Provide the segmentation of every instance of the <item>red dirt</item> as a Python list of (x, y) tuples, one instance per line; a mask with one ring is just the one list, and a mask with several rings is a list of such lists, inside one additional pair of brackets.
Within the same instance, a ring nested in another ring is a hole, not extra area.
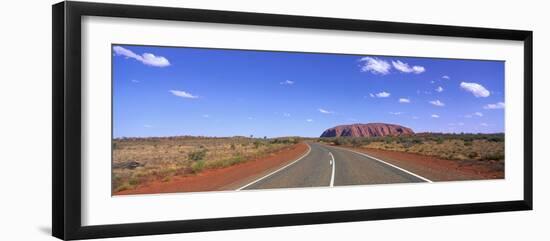
[(464, 160), (448, 160), (435, 157), (411, 153), (384, 150), (368, 148), (349, 148), (369, 155), (370, 155), (407, 170), (427, 178), (433, 181), (477, 180), (484, 179), (504, 179), (504, 161), (486, 161)]
[(266, 156), (232, 166), (224, 168), (206, 170), (195, 175), (191, 176), (177, 176), (166, 182), (159, 181), (155, 181), (144, 184), (134, 189), (121, 191), (113, 194), (116, 195), (147, 194), (185, 192), (214, 191), (230, 190), (234, 190), (258, 178), (283, 165), (295, 160), (301, 156), (307, 151), (308, 147), (305, 143), (299, 143), (288, 147), (284, 148)]

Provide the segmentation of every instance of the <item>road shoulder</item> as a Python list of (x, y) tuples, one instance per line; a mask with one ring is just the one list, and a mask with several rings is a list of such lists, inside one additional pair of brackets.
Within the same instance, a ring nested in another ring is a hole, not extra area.
[(363, 153), (385, 161), (389, 163), (423, 176), (433, 181), (448, 181), (469, 180), (500, 179), (504, 178), (504, 172), (502, 167), (493, 163), (485, 163), (477, 161), (468, 161), (450, 160), (410, 153), (384, 150), (365, 148), (361, 148), (343, 147), (343, 148)]
[(307, 144), (303, 143), (299, 143), (263, 157), (225, 168), (206, 170), (196, 175), (175, 177), (169, 181), (165, 182), (159, 181), (151, 182), (137, 188), (116, 193), (115, 195), (148, 194), (163, 193), (192, 192), (215, 191), (234, 190), (245, 184), (263, 176), (295, 160), (303, 155), (309, 149)]

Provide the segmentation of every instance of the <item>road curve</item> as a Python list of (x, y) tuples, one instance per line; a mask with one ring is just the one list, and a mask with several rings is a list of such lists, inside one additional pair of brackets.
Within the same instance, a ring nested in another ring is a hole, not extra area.
[(240, 190), (282, 188), (342, 186), (353, 185), (380, 184), (425, 182), (429, 180), (400, 168), (361, 154), (342, 148), (324, 145), (317, 143), (306, 143), (310, 146), (310, 151), (300, 159), (285, 167), (281, 168), (274, 172), (253, 181), (241, 187), (237, 190)]

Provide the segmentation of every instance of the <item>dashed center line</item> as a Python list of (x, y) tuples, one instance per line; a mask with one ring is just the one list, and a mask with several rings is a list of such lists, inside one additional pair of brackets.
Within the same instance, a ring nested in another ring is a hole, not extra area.
[(331, 156), (330, 165), (332, 165), (332, 172), (329, 186), (332, 187), (334, 186), (335, 167), (335, 160), (333, 155), (330, 151), (329, 154)]

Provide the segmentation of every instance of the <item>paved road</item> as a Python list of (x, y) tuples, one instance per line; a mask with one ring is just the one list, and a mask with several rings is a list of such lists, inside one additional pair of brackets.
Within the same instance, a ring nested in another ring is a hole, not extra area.
[(425, 182), (429, 180), (408, 171), (384, 162), (384, 161), (349, 150), (337, 147), (323, 145), (318, 143), (307, 143), (311, 149), (299, 159), (243, 186), (237, 190), (280, 188), (310, 187), (355, 185), (376, 184), (401, 183)]

